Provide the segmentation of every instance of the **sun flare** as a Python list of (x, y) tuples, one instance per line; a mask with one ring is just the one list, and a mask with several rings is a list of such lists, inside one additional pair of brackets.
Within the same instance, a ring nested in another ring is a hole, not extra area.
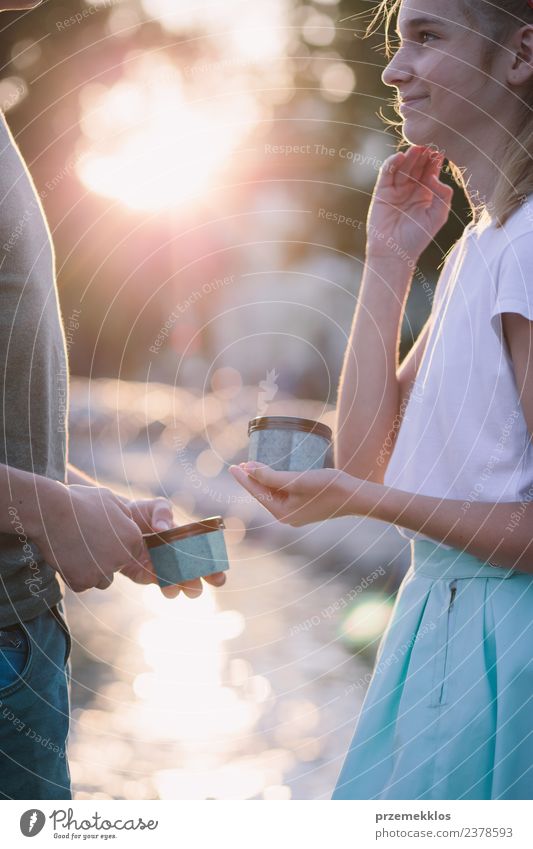
[(169, 60), (146, 55), (136, 60), (122, 79), (110, 87), (94, 86), (85, 91), (82, 100), (82, 127), (87, 140), (77, 167), (78, 177), (93, 192), (115, 199), (132, 209), (156, 212), (181, 206), (205, 194), (216, 177), (228, 164), (257, 121), (257, 107), (252, 96), (244, 90), (230, 92), (228, 96), (190, 100), (180, 71)]

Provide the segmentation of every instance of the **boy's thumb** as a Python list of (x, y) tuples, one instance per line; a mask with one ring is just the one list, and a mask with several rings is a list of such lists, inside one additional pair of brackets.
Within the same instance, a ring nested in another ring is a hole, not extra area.
[(155, 531), (160, 531), (167, 530), (173, 526), (173, 516), (170, 504), (166, 499), (161, 499), (154, 508), (152, 516), (152, 526)]

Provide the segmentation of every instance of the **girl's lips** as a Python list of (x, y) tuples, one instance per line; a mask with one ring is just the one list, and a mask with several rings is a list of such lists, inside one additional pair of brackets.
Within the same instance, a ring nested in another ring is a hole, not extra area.
[(424, 96), (413, 99), (404, 100), (400, 102), (400, 110), (404, 111), (414, 107), (417, 108), (419, 104), (427, 98), (427, 96)]

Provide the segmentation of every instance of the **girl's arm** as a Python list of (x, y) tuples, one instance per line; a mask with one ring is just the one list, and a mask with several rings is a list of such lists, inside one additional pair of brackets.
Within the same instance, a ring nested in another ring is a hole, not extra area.
[(357, 477), (382, 482), (404, 411), (404, 402), (414, 379), (428, 335), (428, 324), (424, 329), (408, 359), (398, 368), (400, 329), (414, 269), (420, 255), (443, 225), (449, 214), (452, 189), (438, 180), (443, 158), (428, 148), (413, 146), (405, 153), (399, 153), (387, 159), (380, 170), (368, 216), (366, 256), (358, 302), (344, 360), (339, 387), (334, 445), (336, 466)]
[[(417, 495), (386, 487), (379, 487), (379, 493), (376, 489), (366, 491), (364, 498), (368, 499), (366, 515), (421, 533), (445, 544), (469, 552), (480, 559), (505, 568), (512, 568), (533, 574), (533, 491), (529, 499), (519, 502), (490, 503), (486, 502), (468, 502)], [(356, 507), (361, 493), (350, 500), (352, 507)]]
[(533, 492), (529, 501), (504, 503), (467, 502), (415, 494), (372, 482), (355, 478), (341, 471), (330, 469), (300, 473), (274, 471), (267, 466), (255, 463), (229, 467), (235, 479), (267, 508), (281, 522), (295, 526), (347, 515), (365, 516), (385, 521), (423, 534), (443, 543), (469, 552), (480, 559), (505, 568), (512, 568), (533, 574)]
[[(500, 566), (512, 568), (533, 574), (533, 486), (522, 502), (491, 503), (450, 500), (417, 495), (386, 487), (368, 489), (367, 515), (422, 533), (446, 544), (468, 551), (478, 557)], [(502, 328), (511, 357), (520, 403), (531, 439), (533, 436), (533, 321), (518, 313), (506, 312), (502, 314)], [(357, 494), (352, 506), (357, 507)]]
[(407, 263), (394, 258), (375, 258), (367, 256), (363, 273), (360, 292), (340, 378), (334, 441), (335, 451), (335, 465), (351, 474), (382, 482), (388, 460), (387, 441), (394, 436), (394, 421), (400, 411), (400, 387), (397, 374), (399, 331), (412, 275)]
[[(303, 473), (275, 472), (265, 465), (249, 463), (231, 469), (233, 476), (280, 521), (296, 526), (344, 515), (366, 516), (385, 521), (425, 535), (435, 540), (468, 552), (481, 559), (499, 566), (533, 574), (533, 486), (522, 502), (474, 502), (438, 498), (410, 493), (367, 480), (362, 480), (340, 471), (329, 469)], [(533, 439), (533, 321), (518, 313), (502, 313), (502, 328), (511, 357), (519, 398), (529, 432)]]
[[(489, 503), (451, 500), (415, 495), (391, 488), (381, 487), (382, 492), (370, 492), (369, 515), (424, 534), (444, 543), (467, 551), (498, 566), (512, 568), (533, 574), (533, 487), (525, 495), (524, 502)], [(530, 435), (533, 439), (533, 321), (518, 313), (502, 312), (502, 328), (511, 357), (520, 403)]]

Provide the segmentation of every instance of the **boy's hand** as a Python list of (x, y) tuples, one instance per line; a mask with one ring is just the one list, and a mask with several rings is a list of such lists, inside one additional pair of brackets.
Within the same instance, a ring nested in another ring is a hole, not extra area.
[(21, 514), (30, 538), (39, 548), (45, 560), (60, 573), (68, 586), (75, 592), (82, 592), (94, 586), (104, 590), (112, 583), (114, 573), (143, 555), (145, 548), (141, 530), (132, 517), (132, 513), (121, 498), (105, 487), (77, 485), (68, 485), (42, 478), (36, 486), (37, 506), (25, 513), (21, 506)]
[(158, 531), (166, 530), (174, 526), (173, 512), (171, 503), (168, 499), (161, 497), (147, 499), (122, 499), (125, 505), (131, 513), (133, 519), (143, 534)]
[[(123, 500), (142, 533), (148, 533), (166, 530), (174, 526), (172, 506), (169, 500), (162, 497), (152, 499), (132, 500)], [(144, 545), (144, 551), (136, 562), (131, 562), (119, 570), (133, 581), (140, 584), (158, 583), (147, 548)], [(202, 580), (196, 579), (180, 585), (161, 587), (161, 592), (168, 598), (175, 598), (181, 590), (190, 598), (196, 598), (203, 592)], [(223, 571), (205, 577), (204, 580), (216, 587), (222, 586), (227, 579)]]

